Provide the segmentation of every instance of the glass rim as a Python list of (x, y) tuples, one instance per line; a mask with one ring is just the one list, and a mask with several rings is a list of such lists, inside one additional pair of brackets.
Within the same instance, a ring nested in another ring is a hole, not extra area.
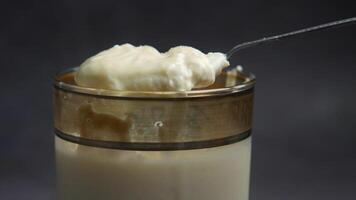
[(230, 87), (225, 87), (209, 89), (200, 89), (188, 91), (123, 91), (112, 90), (106, 89), (102, 89), (92, 88), (75, 85), (68, 83), (62, 81), (58, 78), (66, 74), (72, 73), (78, 70), (80, 67), (72, 67), (74, 68), (69, 68), (58, 73), (57, 72), (53, 81), (53, 85), (55, 88), (63, 90), (67, 92), (79, 93), (79, 94), (95, 96), (103, 98), (103, 97), (118, 98), (141, 98), (145, 99), (150, 98), (157, 98), (161, 99), (170, 98), (189, 98), (206, 97), (221, 96), (236, 93), (242, 92), (253, 88), (255, 84), (256, 80), (254, 74), (240, 71), (238, 73), (244, 78), (244, 82)]

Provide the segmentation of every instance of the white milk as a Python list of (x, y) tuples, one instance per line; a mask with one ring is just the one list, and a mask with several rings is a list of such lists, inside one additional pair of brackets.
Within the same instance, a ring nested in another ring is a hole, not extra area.
[(248, 200), (250, 167), (251, 141), (250, 137), (239, 142), (233, 144), (209, 148), (190, 150), (162, 151), (138, 151), (107, 149), (80, 145), (63, 140), (56, 136), (55, 140), (58, 183), (59, 200)]

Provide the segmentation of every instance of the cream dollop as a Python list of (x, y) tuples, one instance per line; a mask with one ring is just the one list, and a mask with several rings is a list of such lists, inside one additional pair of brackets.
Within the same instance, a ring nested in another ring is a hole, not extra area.
[(102, 89), (119, 90), (144, 91), (188, 91), (194, 88), (201, 88), (206, 87), (214, 83), (216, 76), (220, 74), (223, 68), (230, 65), (223, 53), (211, 53), (205, 54), (194, 48), (186, 46), (177, 46), (164, 53), (161, 53), (151, 46), (134, 46), (130, 44), (124, 44), (122, 45), (116, 45), (89, 58), (81, 65), (75, 77), (76, 83), (80, 86)]

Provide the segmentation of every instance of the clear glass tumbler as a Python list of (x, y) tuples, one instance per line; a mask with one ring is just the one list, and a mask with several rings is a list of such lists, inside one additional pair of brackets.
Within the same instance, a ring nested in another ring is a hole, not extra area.
[(57, 75), (54, 82), (53, 98), (54, 102), (54, 121), (58, 196), (59, 200), (218, 200), (248, 200), (250, 168), (252, 111), (253, 105), (253, 90), (255, 79), (253, 75), (237, 71), (230, 71), (219, 76), (214, 85), (208, 88), (186, 92), (157, 92), (113, 91), (75, 86), (74, 77), (77, 69), (73, 68)]

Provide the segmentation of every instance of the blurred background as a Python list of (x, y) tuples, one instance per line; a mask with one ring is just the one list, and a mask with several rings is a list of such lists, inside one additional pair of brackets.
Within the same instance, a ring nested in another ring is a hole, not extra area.
[[(86, 58), (115, 44), (130, 43), (137, 45), (144, 44), (153, 45), (163, 52), (176, 45), (189, 45), (205, 51), (226, 51), (236, 44), (275, 34), (282, 33), (339, 19), (356, 16), (356, 2), (352, 0), (306, 1), (259, 0), (241, 1), (144, 1), (126, 0), (114, 1), (74, 1), (70, 0), (54, 1), (2, 1), (0, 23), (0, 66), (2, 95), (0, 101), (1, 132), (0, 137), (0, 200), (40, 200), (55, 199), (55, 180), (51, 100), (51, 80), (55, 73), (69, 67), (77, 66)], [(325, 32), (315, 33), (298, 38), (243, 50), (235, 55), (232, 64), (240, 65), (257, 76), (254, 117), (252, 170), (251, 179), (251, 200), (316, 200), (352, 200), (356, 198), (356, 61), (356, 26), (349, 26)]]

